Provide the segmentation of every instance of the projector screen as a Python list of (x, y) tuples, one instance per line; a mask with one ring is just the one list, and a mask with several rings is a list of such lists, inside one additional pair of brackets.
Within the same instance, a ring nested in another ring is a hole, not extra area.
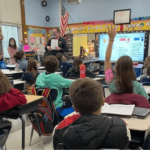
[[(145, 37), (145, 33), (125, 33), (121, 34), (117, 34), (115, 38), (113, 46), (112, 51), (111, 61), (117, 61), (119, 57), (124, 56), (122, 55), (127, 55), (131, 57), (133, 61), (143, 61), (144, 59), (144, 49)], [(99, 59), (102, 61), (106, 60), (105, 59), (106, 50), (108, 45), (109, 38), (107, 34), (101, 34), (99, 38), (99, 45), (100, 43), (99, 50)]]

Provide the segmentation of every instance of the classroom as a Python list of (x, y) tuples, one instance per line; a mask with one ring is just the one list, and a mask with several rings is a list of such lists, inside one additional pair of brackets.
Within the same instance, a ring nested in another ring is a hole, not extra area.
[(49, 0), (0, 0), (0, 149), (5, 150), (39, 150), (91, 149), (150, 149), (150, 8), (150, 0)]

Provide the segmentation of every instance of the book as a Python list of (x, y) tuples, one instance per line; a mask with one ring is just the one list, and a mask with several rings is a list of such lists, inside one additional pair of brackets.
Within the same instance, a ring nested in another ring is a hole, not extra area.
[(103, 107), (102, 105), (102, 108), (101, 113), (104, 114), (112, 114), (117, 115), (128, 116), (132, 116), (133, 111), (135, 107), (135, 105), (128, 105), (114, 104), (110, 105), (106, 103), (105, 103)]

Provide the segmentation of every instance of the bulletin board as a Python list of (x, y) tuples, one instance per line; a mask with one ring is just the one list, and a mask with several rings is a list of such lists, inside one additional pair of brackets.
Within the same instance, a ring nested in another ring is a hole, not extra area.
[(81, 46), (85, 49), (87, 49), (87, 41), (88, 39), (87, 34), (76, 34), (78, 35), (73, 35), (73, 56), (79, 56), (80, 54), (80, 46)]
[(44, 52), (44, 48), (46, 44), (47, 40), (46, 41), (47, 37), (46, 30), (44, 29), (28, 28), (28, 44), (33, 50), (33, 48), (37, 49), (38, 54), (39, 53), (41, 53), (42, 56)]
[[(102, 33), (108, 31), (108, 27), (109, 27), (114, 24), (112, 23), (102, 23), (98, 24), (93, 24), (95, 25), (91, 24), (86, 25), (84, 24), (80, 24), (68, 25), (67, 29), (66, 30), (66, 34), (79, 34), (96, 33)], [(132, 21), (131, 24), (123, 25), (123, 30), (124, 32), (137, 31), (146, 31), (144, 30), (149, 31), (150, 29), (150, 20), (139, 20), (135, 21)], [(117, 32), (121, 31), (120, 30), (120, 25), (116, 25)]]

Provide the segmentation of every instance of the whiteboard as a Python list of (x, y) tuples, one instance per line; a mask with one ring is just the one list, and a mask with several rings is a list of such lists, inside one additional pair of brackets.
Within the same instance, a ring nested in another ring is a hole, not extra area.
[(19, 44), (18, 35), (18, 27), (17, 26), (13, 26), (3, 25), (1, 26), (2, 30), (2, 34), (4, 38), (2, 41), (3, 49), (3, 56), (6, 58), (10, 58), (9, 53), (8, 55), (8, 50), (7, 49), (9, 44), (9, 40), (10, 38), (14, 38), (16, 41), (17, 48)]

